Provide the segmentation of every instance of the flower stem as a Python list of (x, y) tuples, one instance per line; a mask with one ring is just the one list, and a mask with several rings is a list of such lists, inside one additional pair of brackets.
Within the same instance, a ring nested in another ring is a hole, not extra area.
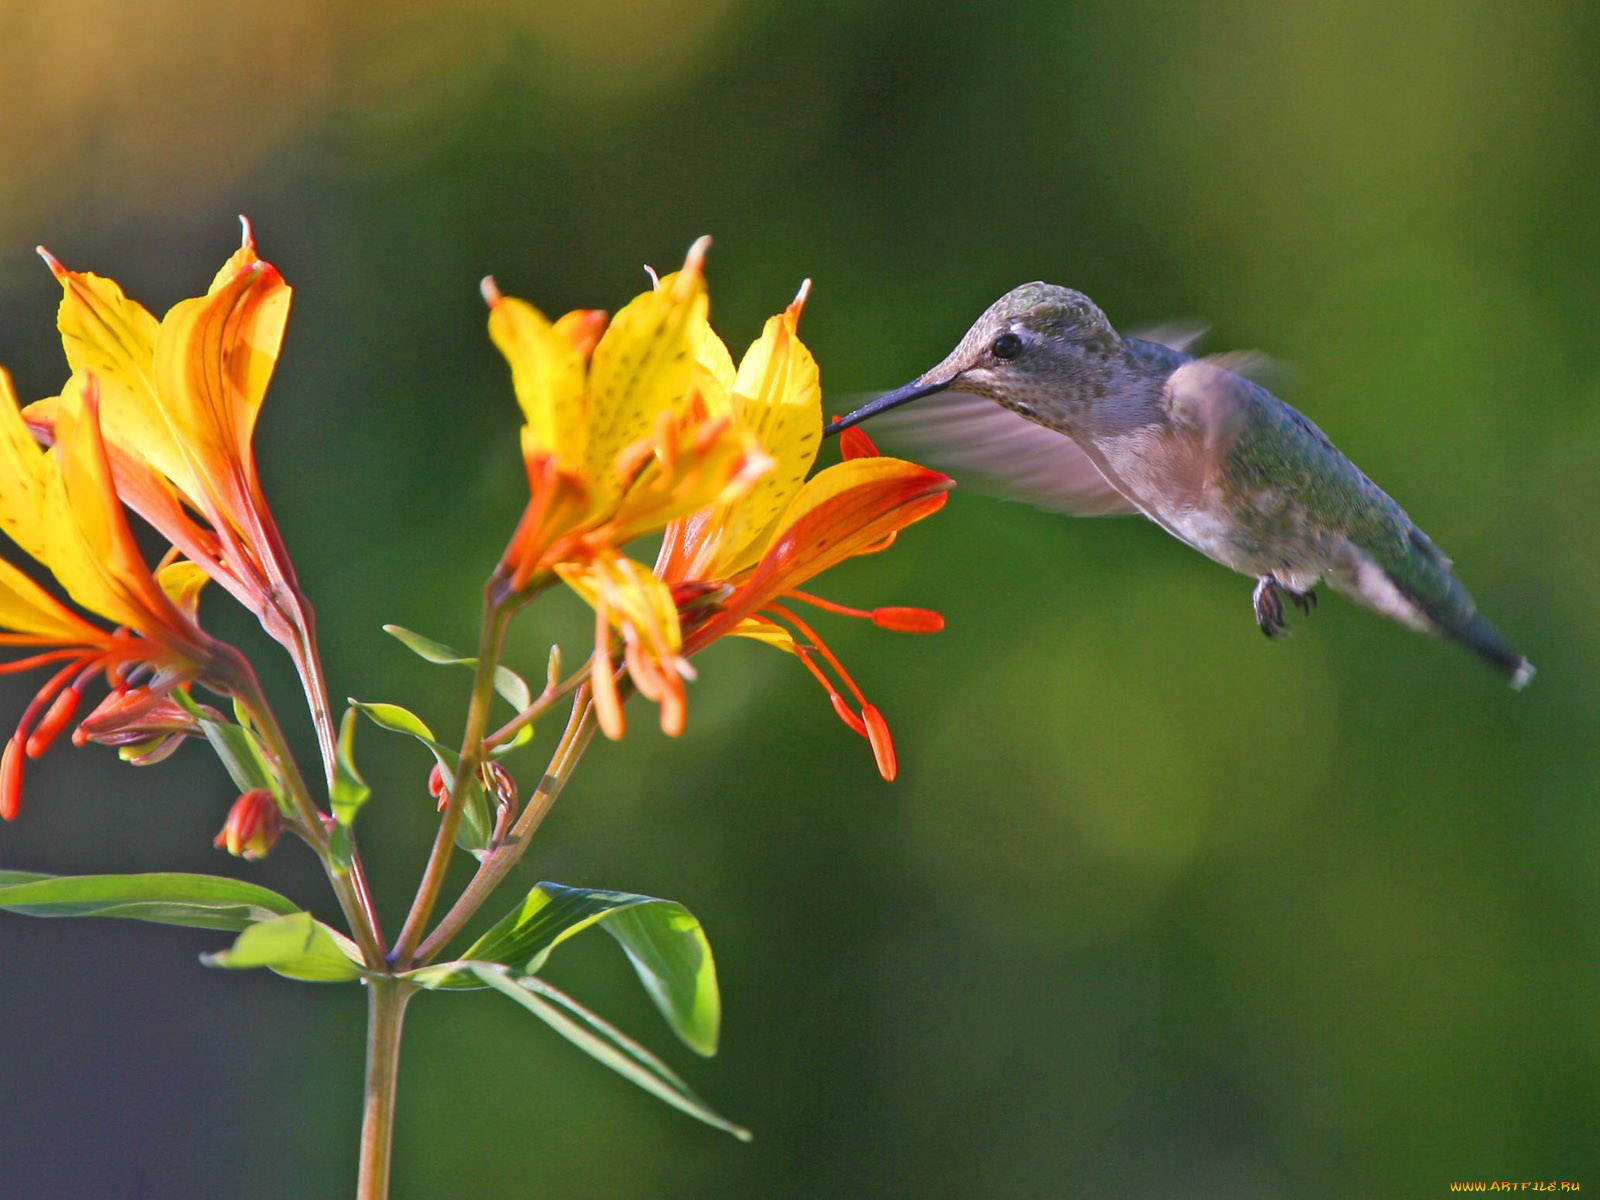
[(495, 670), (501, 655), (505, 634), (516, 605), (505, 600), (493, 580), (486, 590), (474, 679), (456, 775), (430, 855), (408, 916), (388, 960), (399, 969), (408, 968), (440, 894), (462, 816), (467, 793), (484, 758), (484, 740), (493, 701)]
[(363, 1120), (359, 1157), (358, 1200), (387, 1200), (389, 1187), (397, 1084), (403, 1020), (407, 1004), (416, 988), (393, 978), (380, 977), (368, 980), (369, 1002)]
[(303, 776), (253, 670), (246, 659), (235, 650), (226, 657), (231, 679), (226, 689), (246, 711), (258, 731), (295, 808), (304, 837), (322, 863), (351, 933), (361, 949), (366, 966), (375, 970), (385, 966), (385, 957), (377, 928), (376, 915), (366, 892), (359, 862), (354, 860), (349, 873), (336, 869), (329, 854), (329, 838), (323, 814), (312, 799)]
[(415, 962), (422, 964), (431, 961), (477, 911), (527, 849), (532, 837), (582, 757), (598, 725), (591, 700), (589, 685), (586, 681), (576, 694), (566, 729), (554, 752), (538, 789), (533, 793), (506, 838), (487, 852), (473, 878), (446, 915), (416, 951)]

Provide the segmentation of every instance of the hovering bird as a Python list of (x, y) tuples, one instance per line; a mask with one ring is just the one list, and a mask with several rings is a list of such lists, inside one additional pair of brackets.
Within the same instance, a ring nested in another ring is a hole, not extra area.
[(1075, 515), (1142, 514), (1201, 553), (1257, 581), (1252, 599), (1256, 623), (1271, 638), (1285, 630), (1284, 601), (1308, 613), (1320, 582), (1415, 629), (1457, 640), (1499, 668), (1519, 690), (1535, 674), (1532, 665), (1481, 615), (1434, 543), (1307, 418), (1247, 377), (1250, 356), (1192, 357), (1179, 346), (1117, 333), (1096, 305), (1077, 290), (1036, 282), (1015, 288), (989, 307), (944, 360), (902, 388), (886, 393), (827, 427), (830, 435), (915, 400), (930, 398), (893, 421), (900, 441), (960, 476), (963, 470), (999, 493)]

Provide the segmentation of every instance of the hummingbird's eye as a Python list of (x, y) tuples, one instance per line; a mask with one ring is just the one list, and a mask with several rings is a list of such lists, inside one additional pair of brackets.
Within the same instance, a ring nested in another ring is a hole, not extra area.
[(1015, 358), (1021, 351), (1023, 347), (1022, 339), (1015, 333), (1007, 332), (997, 337), (991, 347), (991, 353), (996, 359), (1007, 360)]

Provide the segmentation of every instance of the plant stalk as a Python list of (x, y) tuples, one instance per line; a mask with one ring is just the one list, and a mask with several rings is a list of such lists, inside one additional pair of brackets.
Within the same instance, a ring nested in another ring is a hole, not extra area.
[(474, 679), (456, 775), (423, 876), (404, 925), (388, 958), (398, 970), (412, 966), (412, 956), (422, 937), (441, 892), (459, 828), (467, 792), (484, 758), (484, 740), (493, 703), (495, 669), (499, 662), (506, 632), (516, 606), (505, 601), (493, 580), (486, 590)]
[(487, 851), (474, 876), (449, 911), (419, 947), (413, 959), (420, 965), (432, 960), (478, 910), (527, 849), (533, 835), (565, 785), (587, 747), (597, 727), (588, 683), (583, 684), (575, 697), (568, 723), (537, 790), (528, 797), (527, 804), (504, 840)]
[(363, 1122), (361, 1135), (357, 1200), (388, 1200), (398, 1073), (404, 1012), (415, 988), (390, 976), (368, 980), (369, 999)]

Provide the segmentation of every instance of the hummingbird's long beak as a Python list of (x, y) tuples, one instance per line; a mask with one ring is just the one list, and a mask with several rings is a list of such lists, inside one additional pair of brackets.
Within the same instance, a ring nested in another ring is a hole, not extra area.
[(929, 382), (923, 377), (877, 398), (847, 415), (825, 426), (823, 433), (824, 438), (837, 434), (874, 416), (909, 402), (943, 390), (954, 382), (954, 378), (944, 379)]

